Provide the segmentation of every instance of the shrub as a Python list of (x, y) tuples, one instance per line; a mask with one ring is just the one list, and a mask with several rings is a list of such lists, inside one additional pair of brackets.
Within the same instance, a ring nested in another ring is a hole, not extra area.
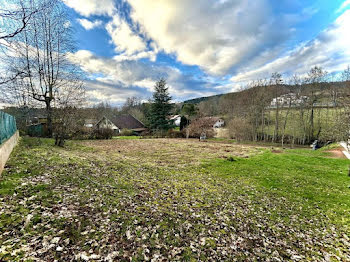
[(236, 139), (238, 141), (248, 141), (253, 140), (253, 128), (252, 126), (247, 119), (242, 118), (238, 117), (236, 117), (229, 121), (228, 126), (230, 138)]
[(169, 131), (168, 129), (167, 136), (167, 137), (172, 138), (184, 138), (185, 136), (183, 132), (177, 130), (171, 129)]
[(113, 137), (114, 131), (114, 130), (107, 128), (103, 128), (105, 129), (95, 129), (93, 133), (93, 138), (98, 139), (111, 139)]
[(157, 131), (153, 131), (152, 134), (154, 138), (163, 138), (167, 137), (167, 132), (169, 131), (163, 130), (155, 130)]
[(205, 134), (207, 138), (211, 138), (214, 137), (215, 133), (215, 132), (210, 122), (207, 121), (207, 119), (202, 118), (192, 121), (191, 123), (187, 128), (187, 132), (189, 133), (189, 137), (196, 138), (200, 138), (201, 134), (205, 133)]
[(85, 127), (78, 128), (75, 132), (70, 135), (70, 139), (83, 140), (87, 139), (91, 139), (93, 134), (93, 130)]

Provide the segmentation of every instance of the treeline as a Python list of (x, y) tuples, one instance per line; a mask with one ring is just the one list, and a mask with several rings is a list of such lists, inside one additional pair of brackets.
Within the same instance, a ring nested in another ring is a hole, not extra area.
[(262, 141), (280, 143), (300, 144), (302, 145), (309, 144), (316, 140), (323, 142), (332, 141), (346, 140), (349, 134), (350, 72), (349, 66), (336, 80), (331, 81), (330, 76), (321, 68), (316, 66), (305, 76), (294, 75), (291, 79), (283, 79), (281, 74), (275, 73), (268, 79), (264, 79), (252, 82), (242, 91), (212, 98), (201, 102), (197, 105), (199, 114), (205, 116), (220, 116), (225, 118), (231, 137), (240, 140)]

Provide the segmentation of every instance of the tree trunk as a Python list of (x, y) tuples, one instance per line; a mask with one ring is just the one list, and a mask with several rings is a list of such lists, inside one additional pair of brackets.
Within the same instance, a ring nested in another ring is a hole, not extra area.
[(53, 115), (53, 109), (52, 109), (50, 101), (47, 101), (46, 103), (47, 119), (47, 136), (51, 138), (53, 134), (53, 123), (52, 119)]
[(309, 137), (309, 141), (310, 143), (313, 139), (314, 133), (314, 109), (313, 104), (311, 108), (310, 121), (310, 128)]
[(278, 101), (277, 103), (275, 117), (275, 125), (274, 138), (274, 142), (277, 142), (278, 141), (279, 125), (279, 110)]

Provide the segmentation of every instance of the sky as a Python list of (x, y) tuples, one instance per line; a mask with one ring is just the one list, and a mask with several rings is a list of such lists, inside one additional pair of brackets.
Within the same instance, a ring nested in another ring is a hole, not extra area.
[(85, 85), (89, 102), (93, 104), (103, 101), (117, 106), (123, 104), (127, 97), (135, 96), (145, 100), (151, 97), (155, 81), (161, 77), (166, 77), (170, 93), (174, 101), (182, 101), (197, 97), (237, 91), (250, 81), (268, 77), (275, 72), (281, 72), (286, 79), (295, 73), (304, 74), (317, 64), (331, 73), (343, 70), (350, 64), (350, 0), (189, 0), (63, 0), (69, 12), (77, 43), (76, 51), (70, 54), (71, 61), (78, 64), (85, 73), (86, 77)]

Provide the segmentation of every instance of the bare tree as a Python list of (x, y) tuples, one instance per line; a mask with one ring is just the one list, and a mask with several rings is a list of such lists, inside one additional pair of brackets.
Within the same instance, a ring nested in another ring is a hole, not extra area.
[(284, 119), (282, 129), (282, 139), (281, 137), (282, 148), (284, 145), (286, 133), (286, 130), (289, 117), (293, 103), (295, 103), (296, 97), (297, 97), (295, 93), (294, 92), (295, 87), (297, 87), (300, 83), (300, 78), (296, 75), (294, 75), (290, 81), (289, 85), (288, 86), (288, 94), (284, 97), (286, 97), (287, 107), (284, 111), (286, 113), (283, 115)]
[(81, 75), (78, 67), (69, 60), (70, 53), (74, 51), (74, 44), (72, 32), (64, 4), (58, 0), (31, 0), (28, 8), (30, 13), (44, 5), (45, 7), (39, 12), (34, 13), (31, 17), (31, 21), (23, 32), (23, 34), (19, 34), (12, 38), (10, 42), (12, 49), (7, 58), (7, 65), (8, 71), (16, 75), (20, 73), (21, 77), (14, 82), (9, 88), (15, 96), (19, 95), (26, 98), (31, 106), (40, 106), (44, 105), (47, 113), (48, 135), (52, 137), (53, 127), (53, 113), (55, 103), (60, 104), (59, 100), (66, 95), (66, 89), (73, 93), (76, 90), (78, 94), (82, 88)]
[[(311, 69), (306, 78), (306, 82), (310, 85), (308, 89), (309, 91), (309, 105), (310, 109), (309, 128), (309, 133), (308, 138), (310, 142), (315, 138), (315, 125), (314, 121), (315, 115), (315, 107), (321, 96), (322, 92), (321, 85), (325, 82), (325, 78), (327, 74), (328, 73), (321, 68), (321, 67), (316, 66)], [(319, 125), (318, 135), (316, 137), (318, 136), (321, 130)]]
[[(12, 49), (11, 40), (17, 36), (24, 33), (25, 30), (27, 29), (32, 17), (44, 7), (41, 6), (35, 9), (27, 7), (29, 1), (19, 0), (7, 0), (0, 9), (0, 52), (7, 52)], [(0, 75), (0, 85), (8, 84), (16, 79), (23, 72), (16, 72), (15, 74), (11, 74), (10, 75), (8, 71), (5, 75)]]
[(270, 81), (270, 85), (275, 87), (274, 88), (275, 92), (273, 93), (276, 95), (274, 95), (276, 103), (275, 118), (275, 128), (273, 138), (273, 142), (277, 142), (279, 134), (279, 109), (280, 103), (278, 98), (279, 98), (280, 93), (280, 89), (283, 84), (282, 74), (276, 72), (272, 74)]
[(342, 103), (345, 109), (344, 112), (344, 118), (346, 118), (339, 122), (341, 122), (345, 123), (345, 130), (343, 130), (343, 133), (349, 149), (350, 137), (350, 66), (349, 66), (343, 71), (342, 76), (342, 80), (344, 83), (344, 91), (342, 97)]
[(53, 118), (54, 120), (53, 129), (55, 136), (55, 145), (63, 147), (65, 143), (65, 140), (71, 137), (72, 138), (83, 128), (84, 124), (84, 119), (81, 118), (81, 114), (78, 109), (80, 107), (84, 104), (85, 100), (85, 90), (81, 82), (73, 85), (62, 87), (60, 91), (60, 96), (55, 99), (54, 102)]
[[(0, 40), (7, 40), (16, 36), (22, 33), (27, 27), (33, 15), (39, 11), (39, 8), (37, 9), (28, 8), (25, 2), (29, 2), (31, 1), (15, 0), (7, 1), (4, 6), (0, 8), (0, 18), (1, 22), (0, 33)], [(3, 41), (0, 41), (1, 46), (7, 43)]]

